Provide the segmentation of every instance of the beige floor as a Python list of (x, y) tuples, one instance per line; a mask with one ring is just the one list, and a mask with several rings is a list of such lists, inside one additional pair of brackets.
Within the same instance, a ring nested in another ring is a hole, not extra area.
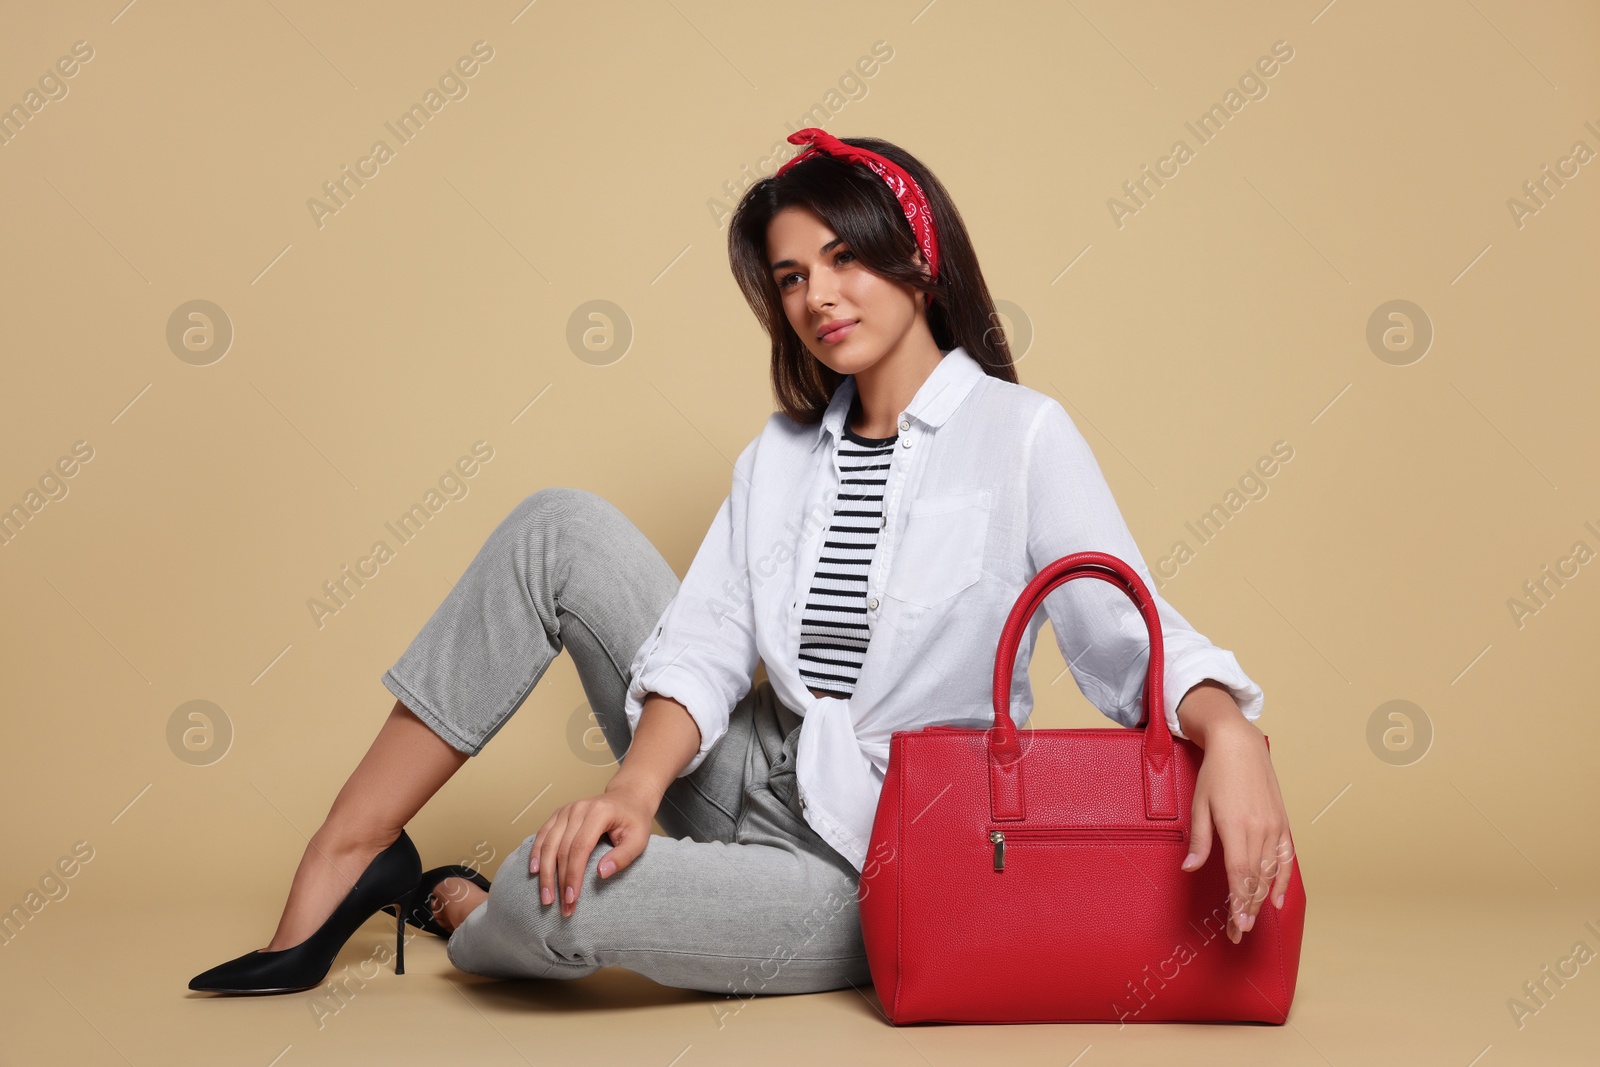
[[(1150, 1025), (888, 1026), (870, 990), (742, 1000), (666, 988), (618, 968), (575, 982), (495, 982), (452, 969), (440, 941), (425, 934), (408, 944), (406, 975), (382, 971), (330, 1012), (311, 993), (257, 998), (215, 997), (186, 990), (193, 973), (264, 941), (272, 916), (237, 906), (196, 906), (181, 899), (181, 880), (173, 878), (174, 899), (165, 910), (119, 914), (72, 896), (43, 910), (0, 954), (0, 994), (6, 1007), (0, 1063), (98, 1065), (480, 1064), (749, 1064), (756, 1063), (953, 1065), (991, 1062), (1098, 1065), (1118, 1064), (1429, 1065), (1600, 1064), (1600, 957), (1585, 965), (1519, 1028), (1507, 1003), (1582, 942), (1599, 950), (1600, 901), (1576, 901), (1532, 913), (1516, 899), (1419, 900), (1399, 885), (1382, 898), (1312, 899), (1296, 1002), (1288, 1026)], [(374, 918), (350, 941), (334, 968), (358, 967), (392, 937), (392, 928)]]

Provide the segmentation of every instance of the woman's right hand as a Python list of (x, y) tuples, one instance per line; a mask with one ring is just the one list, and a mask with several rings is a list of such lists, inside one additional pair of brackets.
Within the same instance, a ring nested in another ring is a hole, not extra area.
[(571, 916), (590, 856), (602, 835), (609, 837), (613, 847), (602, 859), (597, 872), (603, 879), (628, 866), (647, 847), (656, 806), (644, 792), (614, 780), (601, 795), (576, 800), (557, 809), (537, 831), (530, 855), (530, 873), (539, 875), (541, 903), (547, 905), (560, 899), (563, 916)]

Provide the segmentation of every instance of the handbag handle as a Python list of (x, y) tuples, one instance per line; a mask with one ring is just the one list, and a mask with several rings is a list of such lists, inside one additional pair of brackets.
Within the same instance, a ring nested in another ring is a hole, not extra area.
[(1146, 816), (1151, 819), (1176, 819), (1177, 809), (1172, 735), (1165, 718), (1163, 697), (1164, 649), (1159, 615), (1153, 598), (1141, 578), (1123, 559), (1100, 551), (1080, 551), (1060, 558), (1041, 568), (1020, 594), (1002, 629), (996, 654), (993, 695), (995, 720), (988, 734), (992, 811), (996, 819), (1023, 819), (1022, 765), (1019, 732), (1010, 714), (1010, 690), (1020, 637), (1050, 592), (1076, 578), (1091, 577), (1108, 582), (1132, 599), (1146, 625), (1150, 650), (1143, 694), (1143, 714), (1137, 728), (1142, 728), (1142, 765)]

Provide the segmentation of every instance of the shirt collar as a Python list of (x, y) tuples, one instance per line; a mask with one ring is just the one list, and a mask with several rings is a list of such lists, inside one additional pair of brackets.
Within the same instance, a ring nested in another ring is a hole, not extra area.
[[(919, 388), (903, 414), (931, 427), (941, 426), (986, 372), (961, 346), (946, 351), (931, 373)], [(855, 393), (855, 375), (847, 375), (838, 387), (825, 411), (816, 437), (812, 446), (813, 451), (831, 435), (836, 439), (841, 436)]]

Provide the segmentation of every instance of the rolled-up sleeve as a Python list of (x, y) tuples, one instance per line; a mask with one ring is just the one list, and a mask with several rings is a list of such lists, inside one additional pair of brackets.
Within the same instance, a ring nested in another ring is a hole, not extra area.
[[(1232, 652), (1215, 646), (1157, 593), (1156, 586), (1088, 444), (1060, 403), (1048, 397), (1030, 426), (1025, 463), (1027, 482), (1027, 538), (1031, 579), (1044, 566), (1070, 553), (1093, 550), (1112, 554), (1131, 566), (1149, 589), (1160, 617), (1164, 653), (1163, 710), (1172, 735), (1183, 738), (1176, 710), (1185, 693), (1208, 678), (1227, 687), (1249, 722), (1259, 718), (1265, 700), (1261, 688), (1245, 674)], [(1059, 647), (1081, 691), (1103, 714), (1125, 726), (1136, 726), (1140, 720), (1150, 649), (1147, 625), (1131, 599), (1117, 587), (1095, 578), (1077, 578), (1055, 589), (1043, 603)]]
[(735, 465), (732, 489), (720, 506), (678, 590), (633, 659), (625, 709), (631, 732), (636, 731), (647, 694), (657, 693), (682, 703), (700, 729), (700, 747), (678, 777), (694, 772), (727, 731), (733, 706), (750, 690), (758, 657), (754, 622), (753, 591), (747, 569), (745, 543), (750, 482), (759, 437), (746, 446)]

